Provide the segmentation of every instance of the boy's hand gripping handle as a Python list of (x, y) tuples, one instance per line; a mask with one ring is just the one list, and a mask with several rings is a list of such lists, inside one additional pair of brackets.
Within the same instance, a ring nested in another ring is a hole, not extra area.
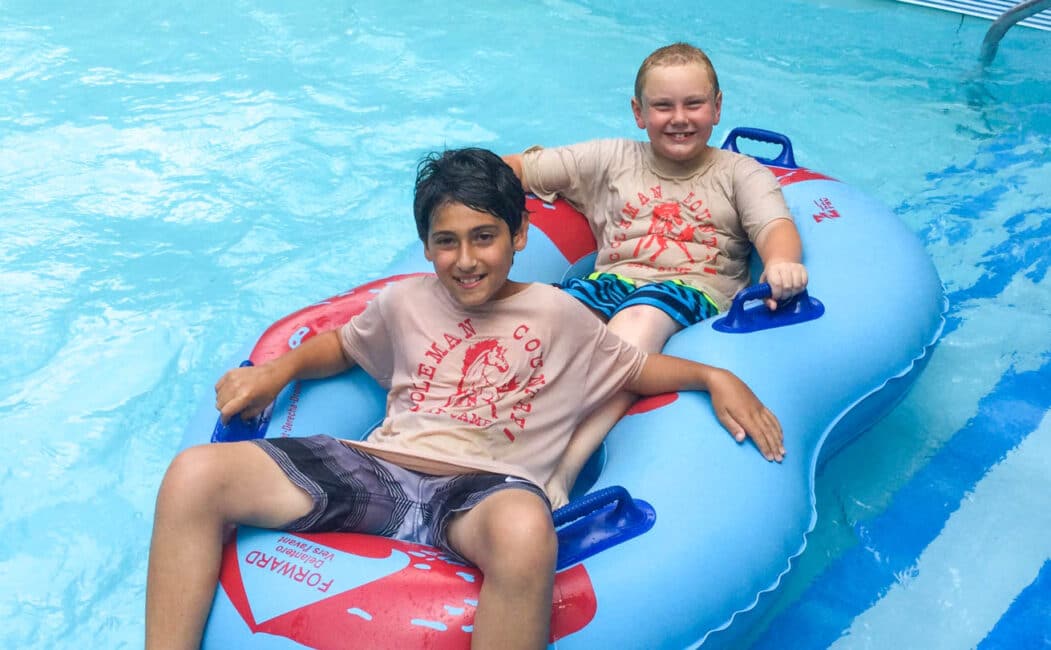
[(771, 296), (770, 284), (762, 283), (744, 289), (738, 293), (726, 315), (713, 322), (713, 330), (726, 333), (745, 333), (784, 326), (816, 319), (824, 314), (825, 308), (820, 301), (810, 296), (806, 290), (779, 304), (777, 309), (772, 311), (763, 304), (746, 309), (746, 303), (762, 300)]
[[(255, 417), (245, 420), (238, 414), (231, 417), (228, 423), (223, 424), (221, 415), (218, 419), (211, 437), (211, 442), (230, 442), (263, 438), (267, 430), (272, 412), (273, 404), (271, 404)], [(255, 365), (249, 360), (244, 360), (239, 367), (245, 367)]]

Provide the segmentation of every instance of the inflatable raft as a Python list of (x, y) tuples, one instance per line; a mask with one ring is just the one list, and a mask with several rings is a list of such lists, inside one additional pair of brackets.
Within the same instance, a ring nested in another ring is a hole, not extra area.
[[(790, 141), (783, 135), (756, 129), (736, 129), (723, 146), (736, 151), (739, 137), (781, 145), (777, 158), (760, 160), (778, 176), (802, 237), (811, 280), (808, 292), (772, 314), (757, 299), (765, 295), (761, 286), (746, 289), (727, 313), (678, 333), (667, 343), (666, 352), (734, 370), (778, 416), (783, 426), (787, 455), (782, 465), (765, 462), (750, 444), (736, 445), (714, 417), (705, 393), (669, 394), (640, 400), (615, 428), (582, 473), (570, 504), (554, 514), (561, 544), (552, 615), (552, 644), (559, 648), (648, 648), (721, 647), (731, 644), (743, 632), (734, 620), (756, 616), (804, 546), (816, 520), (813, 483), (819, 463), (883, 416), (904, 394), (926, 361), (942, 327), (945, 301), (940, 280), (920, 242), (885, 206), (841, 182), (795, 165)], [(204, 648), (467, 648), (482, 575), (430, 547), (358, 534), (298, 534), (242, 528), (225, 548), (219, 587), (205, 633)], [(364, 436), (381, 420), (386, 397), (378, 385), (357, 369), (327, 380), (293, 383), (257, 421), (221, 427), (210, 400), (191, 421), (183, 445), (265, 436), (300, 436), (323, 432), (351, 439)], [(532, 230), (526, 250), (516, 256), (512, 278), (554, 283), (590, 270), (595, 246), (585, 219), (566, 204), (549, 205), (530, 199)], [(431, 270), (418, 244), (390, 269), (389, 276), (303, 309), (273, 324), (245, 356), (259, 364), (354, 316), (384, 285)]]

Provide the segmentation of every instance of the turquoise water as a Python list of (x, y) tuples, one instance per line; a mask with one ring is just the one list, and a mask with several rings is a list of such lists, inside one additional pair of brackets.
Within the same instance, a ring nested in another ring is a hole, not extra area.
[[(939, 631), (953, 648), (982, 642), (1051, 555), (1046, 496), (1051, 489), (1048, 455), (1051, 333), (1051, 158), (1051, 35), (1033, 30), (1012, 29), (984, 77), (975, 73), (978, 50), (988, 22), (886, 1), (705, 2), (669, 1), (656, 10), (630, 2), (530, 1), (518, 3), (477, 2), (451, 19), (448, 3), (202, 2), (68, 6), (57, 2), (6, 2), (0, 5), (0, 290), (0, 424), (9, 452), (0, 466), (0, 621), (0, 648), (140, 647), (147, 547), (156, 489), (192, 409), (209, 395), (223, 363), (269, 323), (296, 308), (375, 277), (415, 235), (409, 218), (415, 161), (430, 149), (471, 144), (504, 152), (606, 136), (640, 137), (627, 104), (637, 64), (654, 46), (685, 38), (709, 50), (726, 96), (717, 141), (734, 125), (760, 126), (790, 135), (800, 163), (862, 188), (890, 205), (924, 239), (952, 299), (946, 336), (912, 393), (887, 419), (830, 462), (818, 482), (819, 525), (763, 625), (786, 615), (798, 623), (779, 638), (784, 645), (840, 642), (849, 647), (902, 647), (893, 634)], [(941, 553), (942, 573), (925, 568), (937, 545), (923, 545), (886, 586), (857, 593), (835, 563), (856, 553), (880, 555), (879, 520), (905, 488), (928, 485), (927, 471), (975, 421), (995, 432), (1017, 426), (1021, 442), (1006, 446), (996, 468), (960, 488), (953, 511), (977, 517), (971, 528), (923, 507), (902, 527), (933, 527), (957, 555)], [(816, 584), (846, 601), (843, 631), (813, 637), (792, 606), (814, 602)], [(1021, 585), (1003, 597), (984, 587), (978, 565)], [(880, 606), (887, 596), (925, 606)], [(992, 552), (1005, 544), (1008, 537), (1013, 558)]]

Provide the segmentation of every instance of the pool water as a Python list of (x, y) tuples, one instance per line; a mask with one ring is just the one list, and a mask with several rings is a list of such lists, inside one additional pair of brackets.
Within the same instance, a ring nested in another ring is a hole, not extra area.
[(826, 465), (817, 482), (819, 523), (764, 618), (754, 621), (749, 642), (758, 648), (1046, 647), (1051, 640), (1051, 283), (1051, 34), (1022, 28), (1011, 29), (984, 75), (976, 61), (988, 22), (884, 0), (663, 3), (659, 10), (636, 3), (572, 1), (476, 2), (451, 14), (449, 3), (221, 2), (71, 4), (9, 1), (0, 6), (0, 278), (0, 423), (9, 453), (0, 465), (0, 648), (140, 648), (147, 552), (156, 489), (192, 409), (208, 397), (225, 361), (279, 316), (376, 276), (415, 237), (409, 216), (416, 159), (444, 146), (480, 145), (502, 152), (609, 136), (639, 137), (627, 104), (638, 63), (657, 45), (685, 38), (709, 51), (726, 97), (713, 144), (735, 125), (761, 126), (791, 136), (799, 163), (857, 186), (887, 203), (923, 239), (946, 285), (951, 304), (944, 338), (914, 389), (892, 414)]

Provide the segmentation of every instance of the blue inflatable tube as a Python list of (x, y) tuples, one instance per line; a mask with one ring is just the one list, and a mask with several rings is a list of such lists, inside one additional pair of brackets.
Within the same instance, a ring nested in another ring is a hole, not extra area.
[[(727, 314), (684, 330), (670, 339), (666, 352), (734, 370), (779, 417), (785, 433), (786, 458), (782, 464), (766, 463), (750, 444), (737, 445), (716, 420), (703, 393), (670, 394), (642, 399), (618, 424), (582, 474), (569, 505), (554, 514), (561, 541), (552, 620), (552, 645), (559, 648), (670, 648), (730, 646), (744, 632), (734, 622), (758, 615), (799, 553), (815, 523), (814, 480), (819, 463), (877, 421), (903, 396), (925, 363), (942, 329), (945, 300), (940, 279), (920, 242), (885, 206), (842, 182), (795, 165), (790, 141), (784, 135), (755, 129), (735, 129), (724, 146), (736, 150), (739, 138), (762, 140), (783, 146), (780, 156), (762, 161), (778, 176), (801, 235), (810, 276), (809, 292), (771, 315), (758, 299), (765, 295), (761, 286), (743, 291)], [(225, 548), (219, 587), (205, 633), (204, 648), (467, 648), (482, 575), (429, 547), (359, 534), (294, 534), (243, 528)], [(381, 420), (386, 396), (360, 369), (327, 380), (293, 383), (266, 413), (253, 422), (219, 426), (210, 400), (191, 420), (182, 446), (264, 436), (302, 436), (321, 432), (359, 439)], [(556, 282), (590, 269), (595, 245), (585, 220), (565, 204), (545, 205), (531, 198), (532, 228), (526, 250), (517, 255), (511, 276), (520, 281)], [(432, 271), (417, 245), (389, 270), (389, 276), (301, 310), (275, 323), (242, 357), (259, 364), (360, 312), (378, 289), (405, 276)]]

